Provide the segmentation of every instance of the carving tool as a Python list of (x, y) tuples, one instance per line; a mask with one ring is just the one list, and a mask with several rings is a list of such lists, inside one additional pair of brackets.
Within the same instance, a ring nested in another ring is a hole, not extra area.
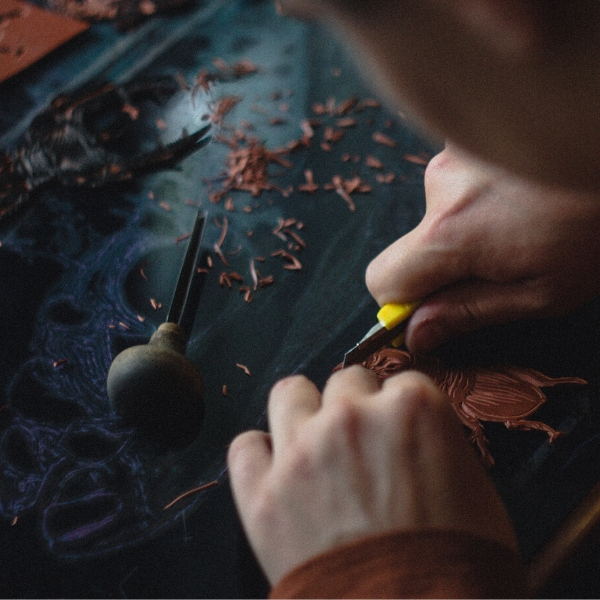
[(110, 402), (117, 413), (132, 424), (156, 445), (165, 449), (185, 448), (196, 436), (204, 420), (203, 385), (202, 378), (196, 367), (184, 354), (196, 311), (204, 275), (199, 272), (198, 265), (206, 214), (199, 211), (190, 238), (166, 321), (160, 325), (147, 344), (130, 347), (116, 356), (109, 370), (107, 380), (107, 390)]
[(383, 306), (377, 314), (378, 323), (370, 329), (364, 337), (350, 350), (345, 354), (342, 368), (362, 363), (372, 354), (390, 343), (398, 348), (404, 341), (404, 333), (409, 318), (419, 306), (420, 302), (410, 303), (389, 303)]

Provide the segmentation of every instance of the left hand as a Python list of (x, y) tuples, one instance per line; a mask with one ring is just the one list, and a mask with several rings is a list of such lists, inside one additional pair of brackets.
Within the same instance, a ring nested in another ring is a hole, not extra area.
[(268, 408), (271, 435), (253, 430), (236, 437), (230, 448), (228, 459), (233, 494), (249, 540), (270, 582), (274, 585), (285, 574), (310, 558), (343, 543), (371, 534), (397, 530), (450, 529), (473, 533), (516, 549), (514, 534), (500, 499), (469, 444), (448, 401), (428, 378), (417, 372), (406, 372), (386, 380), (382, 385), (373, 373), (361, 367), (355, 366), (333, 374), (321, 395), (315, 385), (301, 375), (278, 382), (271, 392)]

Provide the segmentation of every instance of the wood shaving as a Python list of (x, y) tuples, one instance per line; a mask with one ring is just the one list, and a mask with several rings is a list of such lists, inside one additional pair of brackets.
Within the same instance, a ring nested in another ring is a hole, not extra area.
[(129, 104), (124, 104), (121, 110), (129, 116), (132, 120), (136, 120), (139, 116), (140, 112), (139, 108)]
[(344, 183), (342, 179), (339, 175), (335, 175), (332, 179), (336, 193), (342, 197), (346, 202), (348, 206), (351, 211), (355, 211), (355, 205), (351, 197), (349, 192), (345, 189)]
[(306, 248), (306, 242), (301, 238), (299, 234), (288, 228), (284, 228), (284, 233), (290, 236), (294, 239), (296, 243), (295, 250), (298, 251), (303, 249)]
[(232, 284), (231, 279), (228, 274), (229, 273), (223, 272), (222, 272), (219, 277), (219, 283), (223, 288), (226, 284), (228, 286), (227, 287), (231, 289), (232, 288)]
[(339, 175), (334, 175), (330, 184), (325, 184), (324, 188), (327, 190), (333, 190), (346, 201), (351, 211), (355, 211), (355, 205), (350, 195), (353, 193), (368, 193), (372, 191), (371, 186), (366, 182), (357, 176), (356, 176), (351, 179), (345, 180)]
[(254, 259), (250, 259), (250, 271), (253, 282), (253, 288), (255, 292), (258, 288), (259, 283), (258, 279), (258, 275), (256, 270), (255, 263)]
[(303, 132), (306, 137), (311, 138), (314, 136), (314, 130), (322, 125), (321, 120), (317, 119), (304, 119), (300, 121), (300, 126)]
[(280, 256), (288, 263), (284, 265), (284, 269), (296, 271), (302, 269), (302, 265), (296, 257), (290, 253), (281, 249), (273, 252), (271, 255), (275, 257), (276, 256)]
[(428, 159), (423, 158), (423, 157), (410, 154), (403, 154), (403, 159), (411, 163), (424, 166), (428, 165), (429, 161)]
[(354, 109), (358, 102), (358, 99), (355, 97), (351, 97), (344, 101), (339, 104), (335, 110), (335, 112), (338, 116), (342, 116), (348, 114), (353, 109)]
[(255, 73), (259, 71), (259, 67), (247, 58), (241, 60), (230, 65), (222, 59), (216, 56), (212, 61), (213, 65), (218, 69), (220, 78), (233, 79), (237, 79), (247, 75)]
[(146, 274), (145, 273), (145, 267), (147, 266), (147, 262), (145, 262), (140, 266), (139, 271), (139, 272), (142, 278), (146, 281), (148, 281), (148, 278)]
[(383, 174), (378, 174), (376, 175), (376, 179), (378, 183), (387, 184), (391, 183), (395, 180), (396, 176), (394, 173), (390, 172), (391, 173)]
[(218, 480), (215, 480), (197, 487), (190, 490), (178, 496), (173, 500), (164, 506), (163, 510), (167, 510), (177, 503), (185, 498), (215, 486), (219, 484)]
[(355, 127), (358, 123), (356, 119), (348, 117), (346, 118), (338, 119), (336, 123), (337, 126), (343, 128)]
[(176, 73), (175, 78), (181, 90), (186, 91), (191, 91), (191, 87), (187, 82), (185, 78), (181, 72), (177, 72), (179, 73)]
[(363, 99), (357, 104), (356, 109), (358, 111), (362, 110), (365, 108), (373, 108), (377, 109), (381, 107), (381, 103), (378, 101), (374, 99)]
[(214, 224), (221, 228), (221, 232), (220, 236), (218, 240), (213, 247), (216, 253), (219, 257), (225, 266), (230, 266), (221, 248), (226, 236), (228, 229), (228, 220), (225, 215), (220, 225), (215, 217)]
[(386, 135), (380, 132), (374, 132), (372, 138), (375, 142), (388, 147), (394, 148), (398, 145), (396, 142)]
[(333, 116), (335, 115), (336, 111), (336, 102), (335, 97), (329, 97), (326, 103), (326, 111), (328, 115)]
[(336, 130), (331, 126), (327, 126), (324, 133), (324, 140), (327, 142), (335, 143), (342, 139), (345, 134), (344, 130), (340, 129)]
[(367, 156), (365, 160), (365, 164), (370, 167), (376, 169), (383, 169), (383, 164), (380, 160), (375, 157), (371, 155), (367, 155)]
[(319, 116), (321, 116), (327, 114), (327, 109), (323, 104), (319, 103), (316, 103), (312, 105), (312, 109), (315, 114)]
[(248, 303), (252, 301), (252, 292), (249, 286), (240, 286), (239, 291), (244, 294), (244, 300)]
[(310, 193), (314, 193), (319, 189), (319, 185), (315, 183), (312, 170), (308, 169), (304, 171), (304, 175), (307, 183), (299, 185), (297, 189), (302, 192)]
[(177, 244), (185, 240), (191, 236), (191, 232), (190, 232), (183, 234), (174, 239), (176, 244)]
[(251, 376), (251, 373), (249, 369), (246, 365), (240, 363), (236, 363), (236, 366), (242, 370), (247, 374), (245, 375)]
[(214, 108), (213, 113), (211, 117), (211, 122), (218, 124), (222, 123), (223, 120), (226, 114), (230, 112), (243, 98), (239, 96), (229, 96), (219, 100)]
[(258, 197), (262, 192), (277, 189), (285, 193), (269, 179), (269, 166), (273, 163), (288, 169), (294, 166), (282, 157), (283, 151), (268, 150), (263, 143), (259, 142), (256, 138), (249, 138), (246, 147), (239, 147), (235, 141), (232, 145), (232, 149), (228, 156), (227, 174), (222, 191), (215, 193), (211, 198), (211, 202), (219, 201), (229, 190), (237, 190), (250, 192), (253, 196)]

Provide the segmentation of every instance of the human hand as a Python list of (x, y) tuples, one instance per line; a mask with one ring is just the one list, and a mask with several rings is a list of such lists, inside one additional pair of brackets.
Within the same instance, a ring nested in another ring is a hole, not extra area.
[(425, 173), (426, 215), (420, 224), (381, 253), (368, 267), (366, 277), (368, 288), (378, 303), (424, 300), (409, 322), (406, 332), (406, 343), (413, 352), (426, 352), (455, 335), (487, 325), (526, 318), (555, 316), (573, 309), (600, 293), (600, 270), (597, 265), (600, 252), (600, 197), (594, 194), (548, 187), (519, 178), (448, 147), (430, 162)]
[(514, 534), (500, 499), (469, 444), (448, 401), (428, 378), (416, 372), (407, 372), (388, 379), (382, 385), (372, 372), (356, 365), (336, 373), (330, 378), (321, 396), (315, 385), (301, 375), (284, 379), (273, 388), (269, 399), (268, 412), (271, 434), (251, 430), (238, 436), (230, 447), (228, 461), (233, 495), (251, 545), (270, 582), (274, 584), (286, 573), (315, 555), (349, 541), (371, 534), (396, 530), (451, 529), (475, 534), (516, 549)]

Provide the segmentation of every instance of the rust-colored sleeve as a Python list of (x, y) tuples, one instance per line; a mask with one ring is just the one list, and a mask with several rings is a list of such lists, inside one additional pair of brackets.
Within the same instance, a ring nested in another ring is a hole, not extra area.
[(270, 593), (269, 598), (522, 598), (526, 596), (525, 570), (518, 555), (500, 544), (468, 534), (448, 531), (389, 533), (367, 537), (333, 549), (308, 561), (283, 577)]

